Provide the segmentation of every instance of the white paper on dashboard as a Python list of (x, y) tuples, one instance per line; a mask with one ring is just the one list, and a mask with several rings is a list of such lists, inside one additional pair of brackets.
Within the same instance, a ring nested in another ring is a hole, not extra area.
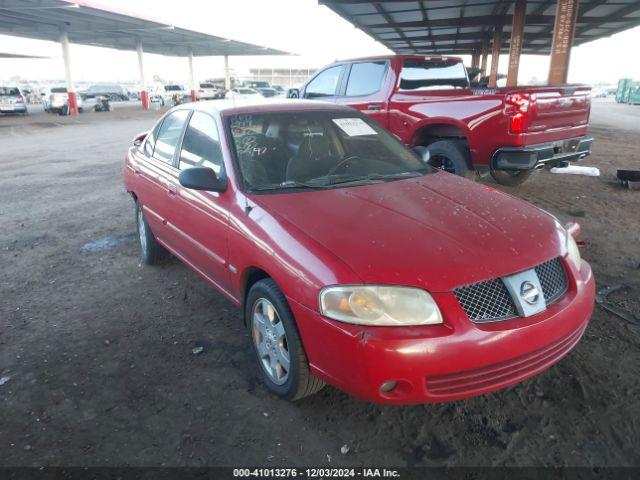
[(335, 124), (349, 136), (375, 135), (377, 134), (373, 128), (372, 128), (360, 118), (339, 118), (337, 119), (331, 119)]

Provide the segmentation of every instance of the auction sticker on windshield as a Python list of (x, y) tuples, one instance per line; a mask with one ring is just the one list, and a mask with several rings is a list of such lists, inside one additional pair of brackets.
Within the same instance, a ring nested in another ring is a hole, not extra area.
[(358, 118), (339, 118), (337, 119), (331, 119), (335, 124), (349, 136), (376, 135), (376, 132), (366, 123), (362, 119)]

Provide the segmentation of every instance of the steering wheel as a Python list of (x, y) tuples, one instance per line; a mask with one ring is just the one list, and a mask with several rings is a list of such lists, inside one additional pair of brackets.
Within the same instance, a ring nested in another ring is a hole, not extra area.
[(337, 165), (336, 165), (330, 169), (327, 175), (329, 176), (334, 174), (335, 173), (343, 166), (347, 164), (351, 161), (356, 159), (361, 160), (363, 159), (357, 155), (352, 155), (346, 157), (339, 161)]

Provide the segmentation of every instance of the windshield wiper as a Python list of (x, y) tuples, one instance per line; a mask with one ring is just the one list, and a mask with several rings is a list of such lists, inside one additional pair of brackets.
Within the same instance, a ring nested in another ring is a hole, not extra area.
[(330, 178), (328, 184), (331, 185), (360, 182), (390, 180), (404, 178), (411, 178), (421, 176), (423, 175), (418, 172), (400, 172), (402, 173), (384, 174), (371, 174), (360, 176), (354, 176), (356, 175), (338, 178)]
[(271, 184), (263, 185), (255, 187), (251, 187), (251, 191), (259, 191), (280, 190), (298, 188), (326, 188), (326, 184), (312, 183), (303, 182), (295, 181), (287, 181), (277, 184)]

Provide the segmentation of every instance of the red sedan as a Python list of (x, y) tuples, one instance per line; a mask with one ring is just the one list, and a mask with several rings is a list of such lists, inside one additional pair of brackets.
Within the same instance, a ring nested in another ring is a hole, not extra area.
[(135, 201), (142, 260), (152, 265), (170, 251), (241, 308), (266, 387), (276, 394), (293, 401), (318, 391), (326, 382), (366, 400), (388, 403), (424, 403), (459, 399), (503, 388), (539, 373), (566, 355), (582, 336), (593, 309), (595, 284), (589, 265), (582, 260), (573, 235), (578, 233), (577, 224), (564, 229), (553, 216), (527, 203), (493, 189), (435, 169), (363, 113), (325, 103), (291, 101), (245, 106), (228, 102), (187, 104), (170, 110), (150, 132), (137, 136), (126, 157), (125, 184)]

